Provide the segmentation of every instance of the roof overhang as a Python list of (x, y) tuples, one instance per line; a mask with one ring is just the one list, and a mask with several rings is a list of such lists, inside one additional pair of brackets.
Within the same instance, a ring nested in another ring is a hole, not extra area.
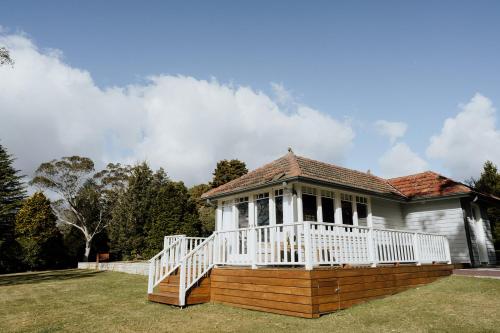
[(300, 176), (282, 178), (278, 180), (255, 185), (222, 193), (209, 196), (201, 197), (204, 199), (212, 200), (219, 199), (225, 197), (232, 196), (243, 193), (257, 190), (280, 184), (284, 182), (300, 182), (314, 185), (318, 185), (327, 186), (368, 195), (378, 197), (383, 199), (401, 202), (407, 201), (405, 197), (395, 194), (393, 195), (372, 191), (343, 184), (325, 181), (320, 180), (312, 178)]

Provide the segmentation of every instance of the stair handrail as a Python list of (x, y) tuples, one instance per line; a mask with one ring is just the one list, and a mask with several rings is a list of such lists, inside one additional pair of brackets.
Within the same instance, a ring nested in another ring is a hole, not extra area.
[[(214, 240), (218, 232), (214, 232), (214, 233), (189, 252), (181, 259), (179, 264), (180, 268), (179, 293), (179, 305), (184, 307), (186, 299), (186, 292), (207, 273), (214, 265)], [(193, 258), (200, 256), (202, 247), (203, 249), (204, 263), (200, 261), (196, 262)], [(198, 267), (197, 271), (193, 270), (193, 263)]]
[[(163, 266), (167, 266), (166, 263), (166, 259), (167, 253), (173, 249), (178, 249), (179, 253), (177, 255), (179, 258), (183, 247), (183, 239), (186, 237), (183, 235), (179, 235), (181, 236), (167, 247), (163, 249), (149, 260), (149, 265), (148, 288), (148, 294), (152, 293), (154, 288), (164, 279), (170, 275), (174, 271), (178, 268), (180, 264), (180, 259), (177, 263), (175, 260), (175, 253), (174, 256), (174, 265), (169, 269), (162, 274)], [(158, 275), (158, 271), (156, 261), (163, 255), (164, 259), (160, 263), (160, 270)]]

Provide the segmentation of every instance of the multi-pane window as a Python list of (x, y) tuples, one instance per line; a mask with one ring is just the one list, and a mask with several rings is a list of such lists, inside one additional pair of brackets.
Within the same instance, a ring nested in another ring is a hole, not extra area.
[(322, 190), (321, 193), (322, 214), (323, 218), (323, 222), (330, 223), (334, 223), (335, 221), (335, 213), (334, 196), (334, 192), (325, 190)]
[(278, 189), (280, 190), (275, 190), (275, 210), (276, 220), (276, 224), (283, 224), (283, 189)]
[(306, 221), (317, 221), (317, 215), (316, 194), (316, 190), (313, 188), (307, 187), (303, 187), (302, 190), (302, 196), (303, 216), (303, 220)]
[(341, 199), (342, 219), (342, 223), (344, 224), (353, 225), (353, 220), (352, 199), (352, 195), (341, 193)]
[(238, 228), (248, 228), (249, 224), (248, 203), (248, 197), (243, 197), (235, 200), (236, 206), (238, 213)]
[(368, 201), (366, 197), (356, 196), (356, 204), (358, 219), (358, 224), (361, 226), (365, 226), (367, 225), (368, 205)]
[(255, 201), (256, 206), (256, 210), (257, 226), (262, 226), (269, 225), (269, 193), (262, 193), (255, 196), (256, 202)]

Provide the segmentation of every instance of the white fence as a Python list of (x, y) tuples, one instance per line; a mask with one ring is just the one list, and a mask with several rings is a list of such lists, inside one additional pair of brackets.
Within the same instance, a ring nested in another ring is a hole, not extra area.
[(307, 269), (322, 265), (371, 265), (397, 263), (451, 263), (448, 240), (445, 236), (433, 234), (345, 225), (307, 222), (270, 226), (261, 226), (235, 230), (214, 232), (209, 238), (187, 237), (183, 235), (169, 236), (164, 239), (165, 248), (150, 260), (148, 293), (166, 277), (180, 267), (180, 284), (179, 293), (180, 305), (184, 304), (186, 291), (192, 286), (215, 265), (268, 266), (286, 265), (291, 266), (303, 266)]

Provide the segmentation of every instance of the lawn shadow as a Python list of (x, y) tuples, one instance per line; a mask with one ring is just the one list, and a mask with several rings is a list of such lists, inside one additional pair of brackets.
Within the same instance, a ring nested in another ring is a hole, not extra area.
[(92, 277), (98, 274), (102, 273), (102, 271), (98, 271), (75, 269), (71, 269), (69, 270), (43, 271), (37, 272), (32, 272), (13, 274), (0, 275), (0, 286), (7, 286), (11, 285), (28, 284), (44, 282), (49, 282), (83, 278)]

